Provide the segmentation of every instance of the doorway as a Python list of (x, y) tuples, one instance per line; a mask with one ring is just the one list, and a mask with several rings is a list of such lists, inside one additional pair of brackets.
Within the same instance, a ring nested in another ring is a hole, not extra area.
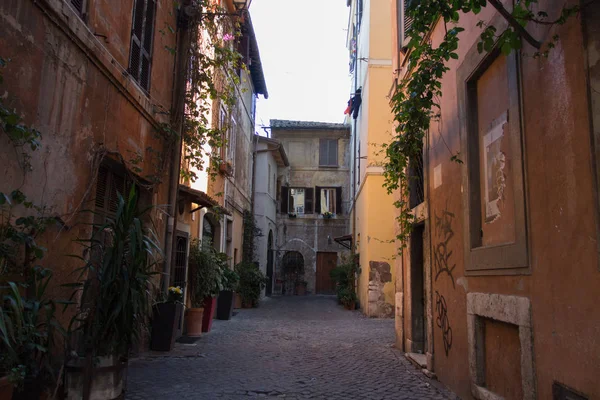
[(268, 236), (267, 255), (267, 266), (266, 271), (267, 281), (265, 291), (265, 296), (271, 296), (273, 287), (273, 233), (271, 229)]
[(412, 348), (407, 350), (415, 353), (424, 354), (427, 347), (425, 329), (425, 301), (424, 278), (424, 224), (419, 224), (414, 227), (411, 233), (410, 242), (410, 279), (411, 301), (411, 330)]
[(337, 264), (338, 254), (335, 252), (317, 252), (317, 259), (316, 282), (316, 294), (335, 294), (335, 282), (331, 278), (330, 274)]

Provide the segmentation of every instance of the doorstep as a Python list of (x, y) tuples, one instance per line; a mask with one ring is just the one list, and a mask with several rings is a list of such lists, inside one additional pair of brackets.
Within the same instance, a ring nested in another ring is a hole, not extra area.
[(415, 353), (405, 353), (405, 357), (413, 364), (421, 370), (421, 372), (431, 379), (437, 379), (436, 374), (431, 371), (427, 369), (427, 357), (425, 354)]

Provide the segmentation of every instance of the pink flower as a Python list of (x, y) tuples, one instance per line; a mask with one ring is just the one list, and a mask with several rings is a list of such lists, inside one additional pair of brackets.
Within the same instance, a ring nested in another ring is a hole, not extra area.
[(234, 39), (234, 36), (228, 33), (223, 36), (223, 41), (228, 42), (226, 41), (230, 41)]

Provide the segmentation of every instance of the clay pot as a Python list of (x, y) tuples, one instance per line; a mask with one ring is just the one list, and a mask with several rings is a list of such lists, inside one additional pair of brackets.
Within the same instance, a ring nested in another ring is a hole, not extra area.
[(202, 331), (204, 308), (189, 308), (186, 312), (186, 316), (187, 336), (201, 336)]

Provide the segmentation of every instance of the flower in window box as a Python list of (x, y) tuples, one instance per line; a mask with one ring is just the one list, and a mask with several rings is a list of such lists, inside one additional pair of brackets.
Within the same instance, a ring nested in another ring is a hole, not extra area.
[(183, 291), (181, 287), (177, 286), (177, 287), (172, 286), (168, 288), (168, 295), (167, 302), (182, 302), (183, 298)]
[(334, 214), (331, 212), (327, 211), (322, 214), (323, 218), (328, 219), (329, 219), (333, 218)]

